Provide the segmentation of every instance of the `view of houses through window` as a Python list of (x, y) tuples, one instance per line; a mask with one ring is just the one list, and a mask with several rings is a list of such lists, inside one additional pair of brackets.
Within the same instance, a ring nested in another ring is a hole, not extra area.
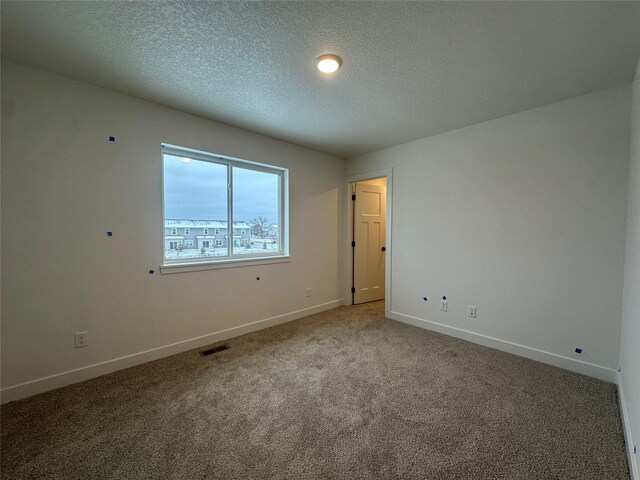
[(197, 263), (228, 259), (281, 255), (283, 251), (282, 233), (280, 227), (283, 208), (283, 188), (284, 176), (282, 170), (214, 157), (208, 158), (164, 147), (164, 254), (166, 263)]

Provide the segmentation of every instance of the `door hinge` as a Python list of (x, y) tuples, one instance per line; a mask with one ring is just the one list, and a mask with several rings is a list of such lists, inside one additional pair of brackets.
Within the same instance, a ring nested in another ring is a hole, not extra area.
[(354, 242), (353, 240), (351, 243), (352, 248), (355, 248), (356, 244), (355, 240)]
[(356, 199), (356, 194), (352, 194), (352, 201), (355, 201)]
[(351, 293), (354, 294), (356, 291), (355, 287), (352, 287), (351, 289)]

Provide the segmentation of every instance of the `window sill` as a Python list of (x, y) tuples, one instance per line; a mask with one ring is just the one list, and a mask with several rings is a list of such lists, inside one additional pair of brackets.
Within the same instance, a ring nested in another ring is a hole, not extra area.
[(262, 258), (232, 259), (206, 263), (184, 263), (168, 264), (160, 266), (160, 273), (165, 274), (184, 273), (198, 271), (243, 267), (282, 263), (287, 263), (291, 261), (291, 255), (280, 255), (282, 256), (266, 257)]

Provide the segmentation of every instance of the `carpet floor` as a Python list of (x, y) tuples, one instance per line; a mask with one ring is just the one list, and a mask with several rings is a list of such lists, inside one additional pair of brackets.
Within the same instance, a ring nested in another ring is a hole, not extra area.
[(384, 318), (381, 302), (352, 307), (342, 307), (227, 341), (231, 349), (204, 357), (194, 350), (4, 405), (1, 410), (1, 479), (378, 479), (629, 479), (615, 385)]

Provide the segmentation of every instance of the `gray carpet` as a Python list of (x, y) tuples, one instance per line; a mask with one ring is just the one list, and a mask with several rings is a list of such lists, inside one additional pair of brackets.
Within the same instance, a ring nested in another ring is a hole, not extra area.
[(1, 479), (455, 479), (629, 479), (614, 385), (477, 345), (384, 319), (381, 303), (353, 307), (344, 307), (227, 341), (231, 349), (205, 358), (192, 351), (5, 405), (1, 412)]

